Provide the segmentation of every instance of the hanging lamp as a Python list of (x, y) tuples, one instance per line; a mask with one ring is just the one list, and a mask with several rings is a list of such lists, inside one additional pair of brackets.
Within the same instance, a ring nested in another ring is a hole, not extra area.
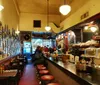
[(0, 10), (1, 12), (4, 8), (1, 4), (0, 6)]
[(47, 0), (47, 26), (45, 28), (46, 31), (50, 31), (51, 29), (51, 27), (49, 25), (49, 0)]
[(68, 5), (66, 5), (66, 0), (64, 0), (64, 5), (60, 6), (59, 9), (59, 10), (62, 15), (66, 15), (71, 11), (71, 7)]

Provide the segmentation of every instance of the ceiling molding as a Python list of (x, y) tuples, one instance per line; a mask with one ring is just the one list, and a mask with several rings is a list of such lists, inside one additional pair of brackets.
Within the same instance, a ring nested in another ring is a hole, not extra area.
[(13, 0), (15, 7), (18, 15), (18, 17), (20, 13), (18, 5), (16, 1), (17, 0)]

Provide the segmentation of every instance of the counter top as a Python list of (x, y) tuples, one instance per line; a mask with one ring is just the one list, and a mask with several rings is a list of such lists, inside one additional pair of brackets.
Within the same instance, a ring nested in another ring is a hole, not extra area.
[[(83, 84), (82, 85), (100, 85), (100, 73), (99, 74), (100, 70), (98, 71), (94, 68), (92, 73), (86, 73), (86, 72), (78, 72), (78, 71), (76, 71), (76, 67), (75, 64), (69, 62), (64, 63), (61, 60), (58, 60), (58, 61), (54, 61), (52, 57), (50, 57), (47, 59), (58, 66), (63, 70), (63, 69), (66, 70), (69, 76), (72, 77), (73, 79), (80, 83), (81, 81), (85, 83)], [(81, 84), (80, 85), (81, 85)]]
[(17, 55), (9, 56), (1, 60), (0, 59), (0, 64), (4, 63), (4, 62), (8, 61), (18, 55), (19, 55), (18, 53)]

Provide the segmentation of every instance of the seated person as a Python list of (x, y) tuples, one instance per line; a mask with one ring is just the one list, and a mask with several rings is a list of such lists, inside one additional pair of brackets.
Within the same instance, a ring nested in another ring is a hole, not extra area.
[(45, 61), (43, 52), (42, 51), (42, 47), (38, 46), (35, 52), (34, 57), (34, 64), (35, 66), (39, 64), (43, 64), (46, 65), (46, 61)]

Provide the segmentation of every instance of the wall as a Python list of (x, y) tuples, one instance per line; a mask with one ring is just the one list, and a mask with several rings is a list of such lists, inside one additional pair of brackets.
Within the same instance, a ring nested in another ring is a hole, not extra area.
[[(43, 14), (39, 14), (25, 13), (20, 13), (20, 30), (23, 31), (23, 30), (26, 31), (36, 31), (40, 32), (41, 31), (45, 32), (46, 30), (45, 31), (45, 27), (47, 24), (47, 18), (46, 20), (47, 16)], [(61, 24), (60, 23), (60, 16), (58, 15), (50, 15), (49, 17), (49, 21), (52, 22), (53, 22), (57, 25)], [(41, 28), (34, 28), (33, 25), (33, 20), (41, 20)], [(53, 27), (52, 26), (52, 28), (53, 28)]]
[[(80, 22), (81, 22), (94, 15), (100, 12), (99, 8), (100, 8), (99, 4), (100, 6), (99, 2), (100, 4), (100, 0), (88, 0), (86, 4), (85, 2), (85, 5), (81, 6), (80, 9), (77, 10), (77, 11), (70, 15), (70, 16), (60, 23), (61, 28), (63, 25), (63, 30), (64, 30), (71, 27), (72, 26), (73, 26), (79, 23)], [(88, 11), (89, 12), (89, 16), (86, 18), (82, 20), (80, 19), (81, 15), (82, 15)]]
[(19, 23), (19, 17), (16, 10), (15, 5), (13, 1), (14, 0), (0, 0), (0, 4), (4, 6), (4, 8), (0, 13), (0, 21), (1, 21), (3, 26), (6, 25), (8, 25), (8, 28), (13, 29), (11, 28), (15, 28), (16, 29)]

